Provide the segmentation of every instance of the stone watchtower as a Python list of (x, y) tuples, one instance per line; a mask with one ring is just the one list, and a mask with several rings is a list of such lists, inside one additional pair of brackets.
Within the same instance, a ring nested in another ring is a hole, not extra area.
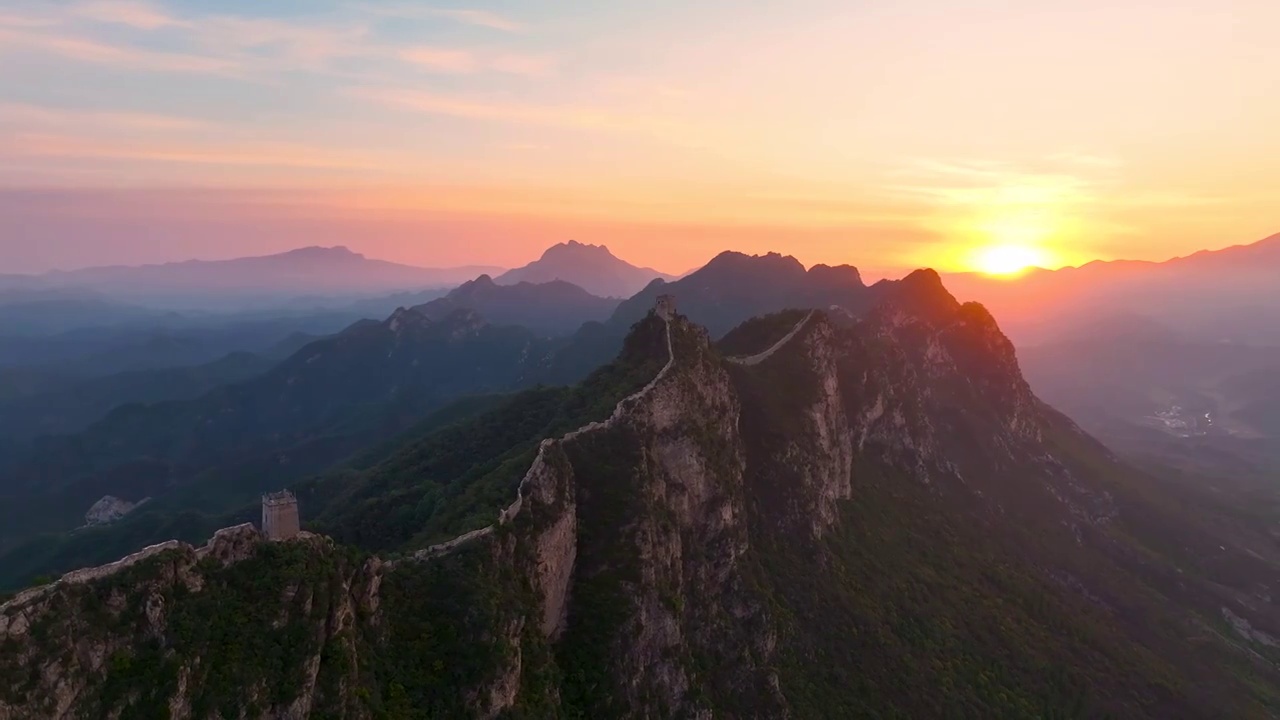
[(676, 299), (673, 295), (667, 294), (659, 295), (656, 301), (655, 310), (656, 314), (665, 320), (669, 321), (673, 320), (676, 313)]
[(296, 497), (286, 489), (278, 492), (267, 494), (262, 497), (262, 531), (268, 540), (284, 540), (296, 536), (300, 530), (299, 517)]

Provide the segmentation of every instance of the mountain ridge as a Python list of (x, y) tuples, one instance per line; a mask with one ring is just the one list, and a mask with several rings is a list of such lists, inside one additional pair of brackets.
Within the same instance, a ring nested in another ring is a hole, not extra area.
[(446, 296), (411, 308), (430, 317), (438, 318), (454, 309), (463, 307), (473, 309), (495, 324), (523, 326), (541, 334), (553, 336), (568, 334), (578, 329), (586, 322), (606, 320), (619, 303), (614, 299), (598, 297), (567, 281), (557, 280), (544, 283), (519, 282), (512, 284), (499, 284), (489, 275), (483, 274), (449, 292)]
[(483, 273), (500, 272), (500, 268), (477, 266), (450, 268), (426, 268), (369, 258), (342, 246), (329, 247), (311, 246), (269, 255), (233, 258), (222, 260), (189, 260), (131, 266), (119, 265), (50, 272), (34, 276), (23, 284), (57, 288), (72, 287), (90, 290), (125, 299), (149, 299), (233, 291), (253, 291), (271, 295), (315, 294), (318, 290), (345, 293), (372, 293), (455, 285)]
[(950, 273), (946, 280), (957, 296), (986, 303), (1000, 317), (1008, 333), (1026, 345), (1054, 339), (1055, 326), (1065, 323), (1079, 323), (1094, 315), (1113, 313), (1118, 307), (1215, 340), (1219, 334), (1240, 342), (1252, 337), (1277, 337), (1270, 321), (1280, 314), (1280, 293), (1272, 280), (1280, 268), (1280, 234), (1253, 243), (1203, 251), (1163, 261), (1095, 261), (1082, 266), (1054, 270), (1034, 269), (1019, 277), (995, 278), (976, 273)]
[(649, 268), (637, 267), (618, 258), (604, 245), (590, 245), (572, 240), (549, 247), (535, 262), (498, 275), (495, 280), (498, 284), (509, 285), (521, 282), (543, 283), (560, 280), (574, 284), (599, 297), (629, 298), (656, 278), (669, 279), (673, 277)]

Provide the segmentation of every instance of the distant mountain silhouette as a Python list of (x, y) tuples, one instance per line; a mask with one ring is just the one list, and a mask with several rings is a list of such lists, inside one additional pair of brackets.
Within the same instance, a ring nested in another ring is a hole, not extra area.
[(553, 246), (545, 251), (540, 259), (523, 267), (511, 270), (497, 277), (496, 282), (502, 285), (512, 285), (520, 282), (543, 283), (560, 280), (574, 284), (597, 296), (622, 298), (631, 297), (655, 279), (671, 280), (675, 278), (650, 268), (636, 267), (614, 256), (606, 246), (585, 244), (573, 241)]
[(499, 285), (487, 274), (465, 283), (446, 296), (412, 308), (437, 321), (458, 309), (470, 309), (479, 313), (489, 321), (499, 325), (519, 325), (545, 335), (558, 335), (571, 333), (587, 321), (607, 319), (620, 302), (615, 299), (598, 297), (571, 283), (560, 280), (538, 284), (523, 282), (512, 285)]
[(81, 288), (124, 298), (187, 296), (202, 293), (249, 293), (267, 295), (314, 295), (327, 292), (348, 293), (369, 293), (451, 286), (485, 272), (496, 272), (497, 268), (473, 267), (438, 269), (419, 267), (372, 259), (341, 246), (335, 247), (308, 247), (273, 255), (214, 261), (199, 260), (140, 266), (113, 266), (51, 272), (36, 277), (44, 286)]
[(1015, 342), (1028, 344), (1057, 341), (1060, 326), (1085, 324), (1091, 316), (1108, 315), (1119, 309), (1150, 318), (1179, 331), (1193, 333), (1205, 340), (1280, 341), (1280, 282), (1280, 233), (1252, 244), (1201, 252), (1163, 262), (1122, 260), (1092, 262), (1077, 268), (1034, 270), (1016, 279), (997, 278), (975, 273), (950, 274), (945, 281), (960, 299), (981, 301), (997, 316)]
[(549, 382), (574, 383), (616, 355), (632, 326), (644, 318), (661, 294), (674, 296), (679, 312), (718, 338), (750, 318), (789, 309), (823, 309), (838, 308), (845, 314), (859, 316), (871, 307), (877, 295), (863, 283), (857, 269), (850, 266), (833, 267), (819, 265), (807, 270), (796, 258), (773, 253), (752, 256), (736, 252), (723, 252), (701, 268), (672, 283), (658, 278), (631, 298), (621, 303), (611, 317), (603, 323), (587, 323), (565, 344), (555, 349), (546, 377)]
[(673, 295), (681, 311), (693, 321), (706, 327), (713, 337), (719, 337), (749, 318), (791, 308), (827, 308), (834, 305), (856, 313), (866, 309), (872, 298), (857, 269), (851, 266), (834, 267), (818, 265), (808, 270), (794, 257), (773, 253), (752, 256), (736, 252), (723, 252), (705, 266), (674, 282), (655, 281), (620, 306), (608, 324), (622, 331), (643, 317), (659, 295)]

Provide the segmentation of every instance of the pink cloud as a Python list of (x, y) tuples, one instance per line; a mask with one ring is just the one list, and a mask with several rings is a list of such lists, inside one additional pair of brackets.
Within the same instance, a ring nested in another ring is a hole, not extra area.
[(107, 142), (84, 137), (44, 133), (20, 133), (13, 136), (7, 145), (0, 145), (0, 153), (20, 157), (54, 157), (88, 159), (124, 159), (156, 162), (232, 166), (312, 168), (356, 170), (382, 170), (396, 166), (392, 159), (293, 144), (265, 142), (234, 144), (218, 143), (198, 145), (147, 142), (137, 143)]
[(470, 9), (455, 9), (422, 7), (417, 5), (404, 4), (371, 8), (360, 8), (379, 15), (409, 18), (446, 18), (459, 23), (506, 32), (520, 32), (525, 29), (522, 24), (506, 16), (490, 11)]
[(109, 44), (70, 35), (51, 35), (16, 32), (0, 29), (0, 47), (25, 49), (52, 54), (80, 61), (146, 71), (219, 74), (234, 75), (239, 69), (236, 62), (223, 58), (190, 54), (155, 51)]
[(510, 74), (531, 77), (544, 77), (552, 74), (557, 64), (554, 59), (546, 57), (506, 54), (494, 56), (488, 64), (494, 71)]
[(464, 74), (474, 72), (478, 69), (479, 63), (473, 54), (467, 51), (435, 48), (429, 47), (414, 47), (401, 50), (397, 55), (403, 60), (421, 68), (436, 72)]
[(488, 11), (464, 9), (433, 9), (431, 13), (467, 24), (510, 32), (515, 32), (521, 30), (522, 26), (514, 21), (501, 15)]
[(189, 26), (190, 24), (166, 14), (163, 10), (152, 4), (133, 0), (96, 0), (75, 6), (73, 12), (78, 16), (102, 22), (126, 25), (137, 28), (150, 30), (173, 26)]
[(210, 124), (202, 120), (149, 113), (57, 109), (18, 103), (0, 103), (0, 122), (47, 128), (51, 126), (85, 126), (95, 129), (154, 130), (192, 130), (209, 128)]

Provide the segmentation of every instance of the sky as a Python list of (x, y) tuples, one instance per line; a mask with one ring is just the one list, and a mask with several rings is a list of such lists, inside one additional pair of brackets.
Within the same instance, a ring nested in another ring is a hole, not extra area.
[(343, 245), (375, 257), (428, 266), (523, 265), (555, 241), (603, 242), (629, 261), (676, 273), (696, 267), (721, 250), (788, 252), (807, 263), (852, 263), (873, 276), (924, 265), (950, 270), (978, 268), (992, 253), (1050, 267), (1116, 258), (1159, 259), (1256, 240), (1280, 230), (1280, 4), (1272, 0), (726, 0), (583, 3), (524, 0), (467, 4), (312, 0), (0, 0), (0, 273), (264, 254), (306, 245)]

